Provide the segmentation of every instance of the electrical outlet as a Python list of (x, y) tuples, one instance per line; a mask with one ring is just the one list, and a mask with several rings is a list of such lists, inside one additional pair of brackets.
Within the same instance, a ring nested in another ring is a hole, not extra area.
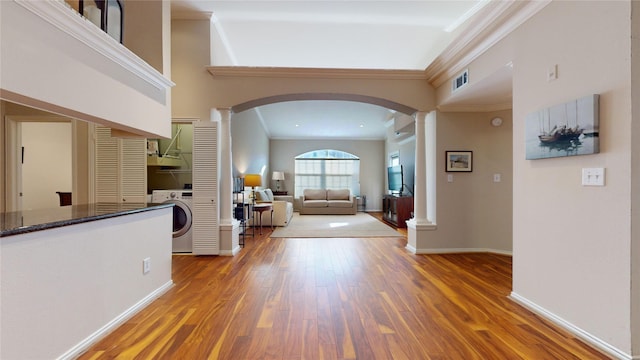
[(146, 274), (150, 272), (151, 268), (151, 260), (150, 258), (147, 258), (143, 259), (143, 274)]
[(452, 183), (453, 181), (453, 175), (451, 174), (447, 174), (447, 182)]
[(493, 181), (497, 183), (497, 182), (501, 182), (501, 174), (499, 173), (497, 173), (493, 175)]

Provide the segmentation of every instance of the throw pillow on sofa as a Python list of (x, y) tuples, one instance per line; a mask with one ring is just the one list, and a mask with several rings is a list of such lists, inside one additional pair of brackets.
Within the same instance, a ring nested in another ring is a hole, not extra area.
[(327, 200), (347, 200), (347, 201), (351, 200), (350, 195), (350, 190), (346, 189), (336, 190), (332, 189), (328, 189), (330, 190), (327, 190)]
[(274, 201), (274, 197), (273, 193), (271, 189), (262, 189), (264, 190), (260, 190), (256, 191), (256, 201), (261, 202), (272, 202)]
[(326, 190), (322, 189), (305, 189), (304, 192), (304, 200), (326, 200), (327, 193)]

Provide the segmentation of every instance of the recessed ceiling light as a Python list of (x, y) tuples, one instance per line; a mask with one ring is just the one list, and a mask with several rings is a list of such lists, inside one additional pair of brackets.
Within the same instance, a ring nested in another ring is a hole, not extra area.
[(362, 124), (360, 124), (360, 128), (363, 128), (365, 126)]
[(299, 124), (295, 124), (295, 127), (299, 127)]

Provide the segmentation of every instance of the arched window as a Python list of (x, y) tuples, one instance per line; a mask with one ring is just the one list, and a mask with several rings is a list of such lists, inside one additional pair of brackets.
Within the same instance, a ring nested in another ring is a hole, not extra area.
[(350, 189), (353, 195), (359, 196), (359, 185), (360, 161), (358, 157), (349, 153), (337, 150), (324, 149), (311, 151), (300, 155), (295, 158), (295, 188), (294, 193), (295, 197), (302, 196), (304, 189)]

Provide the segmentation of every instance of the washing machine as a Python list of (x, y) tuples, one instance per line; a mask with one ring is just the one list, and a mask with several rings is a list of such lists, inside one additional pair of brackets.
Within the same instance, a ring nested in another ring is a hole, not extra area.
[(192, 190), (154, 190), (152, 193), (152, 203), (173, 203), (173, 234), (172, 251), (175, 253), (192, 253)]

